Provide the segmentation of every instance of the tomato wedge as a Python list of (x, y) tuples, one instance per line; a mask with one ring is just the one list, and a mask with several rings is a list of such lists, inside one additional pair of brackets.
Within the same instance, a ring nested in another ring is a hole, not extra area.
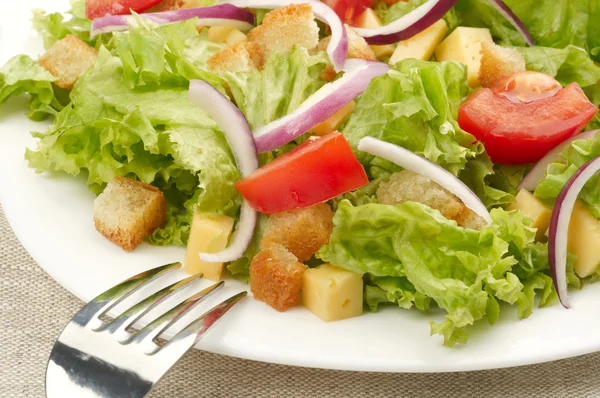
[(581, 88), (575, 82), (562, 89), (547, 79), (555, 80), (550, 76), (532, 72), (519, 75), (512, 79), (502, 81), (492, 89), (484, 88), (473, 93), (460, 105), (458, 120), (460, 127), (473, 135), (484, 144), (486, 150), (493, 161), (508, 164), (523, 164), (539, 160), (548, 152), (566, 139), (580, 132), (599, 110), (588, 99)]
[(361, 187), (368, 183), (368, 178), (362, 166), (356, 158), (344, 136), (338, 132), (333, 132), (322, 137), (308, 140), (290, 152), (279, 157), (235, 184), (236, 188), (248, 201), (253, 208), (263, 213), (270, 214), (286, 210), (306, 207), (329, 200), (339, 195)]
[(372, 2), (371, 0), (321, 0), (326, 4), (335, 11), (338, 16), (346, 23), (350, 25), (355, 26), (356, 23), (359, 16), (363, 13), (365, 9), (370, 7)]
[(86, 0), (86, 17), (89, 19), (93, 19), (106, 16), (107, 15), (123, 15), (130, 14), (130, 9), (137, 13), (143, 12), (160, 3), (163, 0)]

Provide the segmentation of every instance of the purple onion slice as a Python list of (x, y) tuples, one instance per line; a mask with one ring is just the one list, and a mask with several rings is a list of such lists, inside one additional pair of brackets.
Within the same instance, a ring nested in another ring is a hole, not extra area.
[[(246, 119), (239, 109), (222, 94), (207, 82), (199, 80), (190, 80), (189, 97), (190, 102), (196, 105), (212, 117), (222, 131), (232, 151), (241, 174), (244, 178), (259, 168), (259, 164), (252, 133)], [(227, 248), (220, 252), (212, 254), (206, 253), (199, 253), (200, 259), (206, 262), (230, 262), (241, 258), (251, 242), (257, 221), (257, 214), (244, 198), (241, 208), (240, 218), (236, 226), (235, 231)]]
[(357, 59), (348, 59), (344, 67), (344, 75), (336, 81), (326, 84), (313, 94), (293, 112), (264, 126), (255, 129), (254, 133), (257, 152), (262, 153), (276, 149), (298, 137), (333, 115), (364, 91), (373, 78), (387, 73), (389, 67), (386, 63)]
[(457, 196), (464, 204), (467, 207), (484, 219), (489, 225), (493, 222), (490, 214), (486, 207), (475, 193), (458, 178), (440, 166), (402, 147), (368, 136), (361, 139), (358, 145), (358, 150), (377, 156), (392, 162), (406, 169), (414, 172), (430, 179)]
[(548, 237), (548, 249), (550, 268), (555, 288), (561, 303), (565, 308), (570, 308), (570, 303), (567, 291), (567, 279), (566, 275), (567, 257), (567, 249), (569, 225), (574, 206), (579, 194), (585, 185), (600, 169), (600, 156), (583, 165), (577, 171), (568, 181), (562, 189), (556, 200), (550, 222)]
[[(242, 9), (229, 4), (221, 4), (213, 6), (198, 8), (185, 9), (160, 12), (139, 14), (140, 18), (145, 19), (161, 25), (197, 18), (197, 26), (230, 26), (238, 29), (242, 31), (249, 31), (254, 25), (254, 15), (248, 11)], [(132, 24), (136, 23), (135, 17), (131, 15), (110, 15), (104, 17), (93, 19), (90, 34), (91, 37), (104, 33), (118, 31), (128, 30)]]
[(592, 138), (598, 130), (593, 130), (587, 132), (581, 133), (566, 140), (546, 154), (530, 171), (521, 182), (518, 186), (517, 190), (524, 189), (531, 191), (535, 190), (540, 181), (544, 178), (548, 165), (557, 161), (560, 159), (560, 153), (571, 143), (576, 140)]

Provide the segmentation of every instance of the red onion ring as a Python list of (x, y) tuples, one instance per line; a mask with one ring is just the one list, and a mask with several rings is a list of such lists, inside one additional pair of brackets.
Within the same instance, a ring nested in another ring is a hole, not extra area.
[[(259, 168), (259, 164), (252, 133), (246, 119), (239, 109), (222, 94), (207, 82), (199, 80), (190, 80), (189, 97), (190, 102), (198, 106), (212, 117), (222, 131), (232, 151), (239, 169), (244, 178)], [(257, 212), (251, 208), (248, 202), (244, 199), (241, 207), (240, 218), (236, 226), (235, 231), (227, 248), (220, 252), (212, 254), (206, 253), (199, 253), (200, 259), (206, 262), (230, 262), (241, 258), (251, 242), (257, 221)]]
[(486, 207), (475, 193), (458, 178), (440, 166), (402, 147), (368, 136), (360, 140), (358, 146), (358, 150), (377, 156), (392, 162), (406, 169), (414, 172), (430, 179), (457, 196), (464, 204), (467, 207), (483, 218), (488, 224), (492, 224), (492, 218)]
[(357, 59), (348, 59), (344, 67), (345, 74), (339, 79), (325, 85), (312, 95), (293, 112), (264, 126), (257, 128), (254, 132), (256, 147), (258, 153), (268, 152), (288, 143), (330, 117), (363, 92), (373, 78), (387, 73), (389, 67), (386, 63)]
[(407, 14), (389, 24), (376, 28), (369, 29), (363, 28), (352, 28), (370, 44), (379, 45), (392, 44), (412, 37), (426, 29), (442, 18), (456, 4), (458, 0), (430, 0)]
[(531, 191), (535, 190), (540, 181), (544, 178), (548, 165), (557, 161), (560, 159), (560, 153), (571, 143), (576, 140), (592, 138), (598, 130), (593, 130), (587, 132), (581, 133), (566, 140), (553, 149), (547, 154), (534, 166), (517, 187), (518, 190), (523, 189)]
[(525, 41), (529, 46), (534, 46), (535, 44), (534, 40), (531, 35), (526, 26), (502, 0), (488, 0), (491, 5), (512, 24), (515, 29), (521, 34)]
[(565, 308), (570, 308), (570, 302), (568, 298), (567, 287), (566, 269), (567, 263), (567, 248), (569, 225), (573, 209), (578, 196), (584, 186), (600, 169), (600, 156), (583, 165), (568, 181), (563, 188), (557, 198), (551, 218), (548, 236), (548, 249), (550, 268), (555, 288), (561, 303)]
[[(160, 12), (139, 14), (140, 18), (149, 20), (160, 25), (186, 20), (198, 17), (197, 26), (231, 26), (243, 31), (249, 31), (254, 25), (254, 15), (247, 11), (229, 4), (220, 4), (214, 6), (198, 8), (185, 9)], [(109, 32), (128, 30), (135, 21), (135, 17), (131, 15), (110, 15), (103, 17), (94, 19), (91, 26), (90, 37)]]

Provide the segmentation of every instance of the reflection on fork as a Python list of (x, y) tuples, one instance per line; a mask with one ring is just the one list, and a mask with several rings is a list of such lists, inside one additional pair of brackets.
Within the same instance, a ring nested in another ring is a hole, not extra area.
[(116, 306), (148, 284), (161, 278), (169, 271), (180, 268), (180, 263), (172, 263), (143, 272), (106, 291), (84, 306), (67, 325), (57, 340), (51, 353), (46, 372), (46, 394), (48, 398), (83, 398), (87, 397), (110, 398), (122, 397), (133, 398), (144, 397), (154, 385), (188, 350), (195, 345), (220, 318), (248, 293), (243, 291), (224, 300), (186, 326), (167, 342), (164, 335), (175, 329), (174, 325), (197, 304), (223, 286), (224, 282), (214, 284), (192, 295), (158, 317), (139, 330), (134, 329), (134, 325), (159, 305), (197, 280), (201, 275), (190, 276), (157, 291), (123, 312), (114, 319), (108, 316), (109, 311), (114, 310)]

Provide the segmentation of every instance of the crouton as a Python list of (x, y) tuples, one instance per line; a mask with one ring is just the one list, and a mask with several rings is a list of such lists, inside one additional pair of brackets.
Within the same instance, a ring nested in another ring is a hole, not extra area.
[(203, 0), (163, 0), (157, 5), (150, 9), (149, 12), (158, 12), (172, 10), (176, 10), (190, 8), (205, 7)]
[(96, 228), (101, 234), (127, 251), (133, 250), (148, 236), (165, 223), (167, 215), (167, 207), (163, 193), (157, 188), (147, 184), (123, 177), (117, 177), (107, 185), (106, 189), (94, 200), (94, 223)]
[(333, 230), (333, 213), (327, 204), (321, 203), (305, 208), (286, 211), (273, 214), (269, 217), (267, 225), (261, 243), (261, 247), (265, 248), (273, 244), (278, 244), (283, 246), (293, 254), (301, 261), (305, 261), (311, 258), (321, 246), (327, 243)]
[(524, 59), (520, 53), (514, 49), (502, 47), (493, 43), (487, 43), (483, 42), (481, 50), (482, 56), (479, 74), (479, 81), (482, 86), (487, 87), (491, 87), (502, 78), (513, 75), (514, 73), (521, 72), (526, 70), (526, 64)]
[(263, 64), (260, 50), (257, 44), (242, 41), (229, 46), (218, 52), (208, 59), (207, 64), (210, 70), (214, 72), (249, 72), (256, 69)]
[(58, 86), (65, 89), (71, 89), (80, 76), (84, 74), (96, 61), (97, 57), (97, 51), (75, 36), (68, 35), (64, 38), (56, 42), (39, 60), (40, 65), (50, 72), (53, 75), (59, 79), (54, 83)]
[[(360, 36), (349, 26), (345, 24), (348, 40), (348, 58), (358, 58), (368, 60), (376, 60), (375, 54), (371, 48), (367, 43), (364, 38)], [(332, 37), (330, 36), (324, 38), (318, 43), (317, 50), (322, 51), (326, 51), (328, 45)]]
[(387, 182), (382, 182), (379, 187), (376, 193), (377, 198), (380, 203), (389, 205), (398, 204), (408, 201), (417, 202), (428, 206), (439, 211), (445, 217), (456, 221), (460, 226), (476, 229), (478, 229), (485, 224), (484, 220), (465, 206), (461, 200), (438, 184), (425, 177), (408, 170), (404, 170), (393, 174)]
[(319, 29), (314, 19), (312, 8), (309, 4), (294, 4), (276, 9), (266, 14), (262, 24), (251, 30), (248, 34), (248, 41), (258, 44), (260, 48), (262, 58), (267, 59), (271, 53), (276, 52), (284, 53), (289, 51), (296, 45), (311, 50), (317, 46), (319, 39)]
[(250, 289), (256, 299), (264, 302), (278, 311), (284, 311), (300, 304), (301, 300), (301, 291), (303, 283), (303, 276), (306, 266), (298, 261), (296, 257), (281, 245), (273, 244), (259, 252), (253, 259), (250, 265)]

